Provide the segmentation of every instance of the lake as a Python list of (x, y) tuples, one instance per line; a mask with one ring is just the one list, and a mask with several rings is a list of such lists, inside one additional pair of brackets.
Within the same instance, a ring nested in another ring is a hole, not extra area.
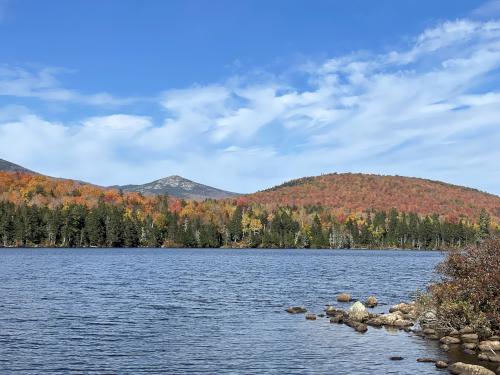
[[(363, 335), (344, 325), (330, 324), (326, 318), (306, 322), (303, 315), (289, 315), (283, 310), (290, 305), (304, 305), (319, 314), (329, 302), (344, 307), (350, 306), (335, 302), (336, 294), (347, 292), (362, 300), (373, 294), (383, 303), (374, 311), (387, 311), (390, 305), (408, 300), (416, 289), (423, 289), (434, 276), (433, 269), (443, 256), (440, 252), (345, 250), (237, 250), (205, 249), (1, 249), (0, 254), (0, 373), (44, 374), (59, 373), (118, 373), (122, 374), (197, 373), (222, 374), (228, 373), (347, 374), (437, 374), (434, 364), (415, 362), (418, 357), (447, 358), (437, 344), (401, 331), (371, 328)], [(389, 356), (403, 356), (404, 361), (390, 361)]]

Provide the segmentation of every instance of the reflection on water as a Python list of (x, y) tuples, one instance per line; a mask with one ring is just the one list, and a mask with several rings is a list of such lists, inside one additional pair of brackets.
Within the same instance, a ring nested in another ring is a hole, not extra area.
[[(89, 373), (257, 373), (414, 374), (437, 373), (433, 365), (415, 362), (418, 357), (447, 358), (435, 342), (430, 342), (403, 332), (372, 328), (363, 335), (344, 325), (330, 324), (327, 318), (307, 322), (302, 315), (289, 315), (283, 311), (288, 305), (305, 305), (317, 314), (341, 292), (350, 292), (354, 297), (363, 299), (374, 293), (382, 304), (377, 310), (387, 310), (389, 305), (409, 299), (412, 292), (425, 287), (442, 255), (435, 252), (375, 251), (267, 250), (60, 249), (9, 249), (0, 251), (0, 373), (17, 372), (25, 374), (82, 372)], [(388, 359), (395, 355), (404, 357), (403, 361), (394, 362)]]

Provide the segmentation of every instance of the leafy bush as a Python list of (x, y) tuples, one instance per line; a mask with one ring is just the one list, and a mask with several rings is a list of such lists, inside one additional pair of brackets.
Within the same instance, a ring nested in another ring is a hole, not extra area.
[[(438, 271), (442, 276), (441, 282), (429, 286), (429, 295), (436, 315), (437, 321), (441, 326), (459, 329), (465, 326), (470, 326), (480, 333), (486, 335), (500, 332), (500, 237), (488, 239), (477, 245), (472, 245), (463, 249), (451, 250), (446, 258), (438, 267)], [(428, 304), (429, 300), (421, 299)]]

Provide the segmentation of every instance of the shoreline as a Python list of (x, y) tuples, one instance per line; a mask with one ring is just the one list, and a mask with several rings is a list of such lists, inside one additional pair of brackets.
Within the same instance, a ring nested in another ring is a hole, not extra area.
[(389, 251), (418, 252), (446, 252), (451, 249), (429, 249), (407, 248), (392, 248), (388, 247), (374, 248), (352, 247), (354, 248), (301, 248), (297, 247), (293, 248), (287, 248), (271, 247), (267, 248), (261, 247), (224, 247), (226, 246), (218, 247), (175, 247), (171, 246), (167, 247), (162, 246), (160, 247), (149, 247), (145, 246), (131, 247), (97, 247), (91, 246), (75, 247), (41, 246), (0, 246), (0, 251), (3, 249), (79, 249), (115, 249), (113, 250), (122, 249), (160, 249), (167, 250), (171, 249), (180, 250), (196, 250), (194, 249), (203, 250), (253, 250), (257, 251), (262, 250), (302, 250), (306, 251), (309, 250), (313, 251), (317, 250), (332, 251), (382, 251), (380, 252)]

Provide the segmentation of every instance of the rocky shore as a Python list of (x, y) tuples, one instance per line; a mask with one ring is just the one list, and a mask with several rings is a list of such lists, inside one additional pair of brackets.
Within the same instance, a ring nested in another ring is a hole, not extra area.
[[(305, 320), (315, 320), (319, 317), (327, 317), (332, 324), (344, 324), (361, 333), (367, 332), (369, 326), (376, 327), (386, 327), (403, 330), (430, 340), (439, 340), (441, 347), (444, 351), (459, 348), (469, 355), (475, 355), (479, 361), (487, 361), (493, 365), (499, 365), (495, 372), (485, 367), (475, 364), (468, 364), (460, 362), (448, 363), (442, 360), (431, 358), (416, 358), (418, 362), (433, 362), (437, 369), (446, 369), (452, 374), (475, 375), (491, 375), (500, 374), (500, 336), (482, 337), (480, 333), (467, 326), (457, 330), (436, 326), (436, 317), (434, 311), (419, 311), (415, 302), (397, 304), (391, 307), (388, 313), (373, 313), (368, 310), (378, 305), (377, 297), (371, 296), (363, 303), (355, 300), (348, 293), (343, 293), (337, 296), (337, 303), (354, 303), (347, 309), (343, 309), (337, 306), (327, 305), (322, 313), (316, 315), (302, 306), (289, 307), (286, 311), (291, 314), (305, 314)], [(404, 359), (400, 357), (390, 357), (391, 360)]]

